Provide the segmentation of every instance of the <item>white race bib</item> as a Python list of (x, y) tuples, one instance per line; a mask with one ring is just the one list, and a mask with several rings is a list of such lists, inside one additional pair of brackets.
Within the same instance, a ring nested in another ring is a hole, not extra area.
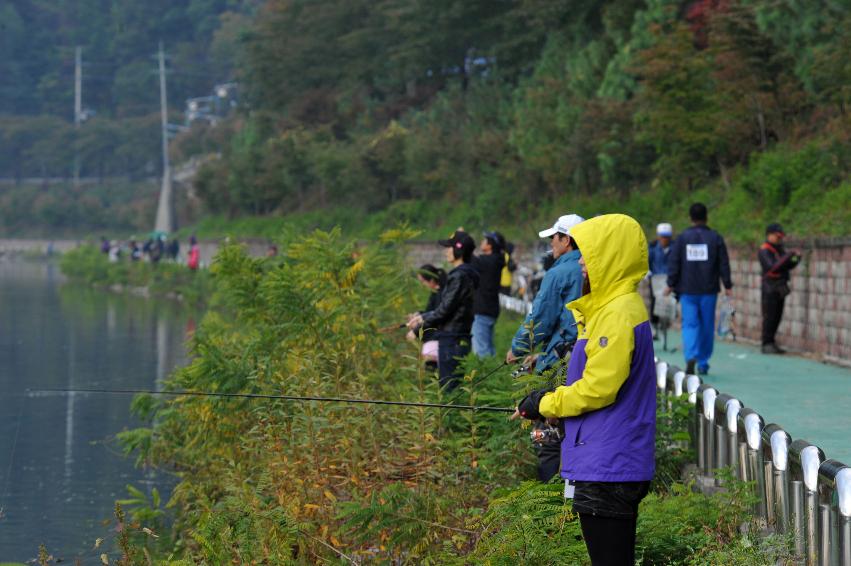
[(575, 491), (575, 485), (566, 479), (565, 481), (564, 498), (567, 499), (573, 499)]
[(707, 244), (686, 244), (686, 261), (708, 261), (708, 248)]

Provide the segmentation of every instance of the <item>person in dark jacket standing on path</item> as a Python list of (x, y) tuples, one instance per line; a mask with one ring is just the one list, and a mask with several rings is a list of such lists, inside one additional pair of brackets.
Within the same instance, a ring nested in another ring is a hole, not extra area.
[(796, 251), (786, 252), (782, 244), (785, 235), (780, 224), (772, 223), (766, 228), (766, 240), (759, 249), (758, 256), (763, 275), (761, 289), (762, 293), (761, 297), (763, 322), (762, 329), (762, 353), (769, 354), (780, 354), (786, 352), (776, 345), (775, 336), (781, 321), (786, 297), (790, 292), (789, 282), (790, 270), (796, 267), (800, 261), (800, 254)]
[(472, 347), (475, 354), (480, 357), (496, 355), (493, 341), (494, 327), (500, 310), (499, 301), (500, 282), (505, 261), (500, 245), (500, 240), (497, 234), (492, 231), (484, 234), (480, 249), (482, 253), (473, 258), (472, 265), (479, 272), (480, 280), (474, 300), (474, 319), (472, 329)]
[(479, 283), (479, 272), (470, 264), (475, 247), (475, 242), (467, 233), (458, 230), (449, 239), (437, 241), (440, 245), (446, 248), (446, 260), (455, 267), (447, 275), (446, 283), (442, 290), (439, 303), (435, 309), (412, 317), (407, 324), (409, 329), (422, 327), (424, 330), (435, 329), (439, 346), (438, 359), (439, 382), (442, 388), (453, 390), (460, 382), (461, 377), (457, 371), (459, 360), (470, 352), (471, 329), (474, 317), (473, 310), (474, 295)]
[(688, 374), (693, 374), (696, 367), (698, 374), (706, 374), (709, 369), (709, 360), (713, 352), (714, 340), (715, 312), (720, 279), (728, 296), (732, 296), (732, 282), (727, 249), (724, 240), (718, 233), (707, 226), (707, 207), (701, 203), (694, 203), (689, 211), (693, 226), (687, 229), (675, 240), (668, 258), (668, 272), (666, 296), (675, 291), (679, 297), (682, 314), (682, 339)]
[(552, 392), (536, 391), (522, 400), (512, 418), (563, 418), (564, 428), (561, 457), (563, 476), (575, 484), (573, 511), (578, 514), (584, 539), (593, 566), (625, 566), (634, 564), (635, 542), (639, 503), (648, 492), (655, 470), (656, 381), (652, 333), (646, 307), (637, 289), (648, 270), (647, 242), (642, 227), (631, 217), (620, 214), (609, 214), (590, 219), (571, 229), (571, 236), (581, 249), (586, 292), (582, 297), (568, 304), (578, 324), (578, 339), (569, 362), (566, 383)]

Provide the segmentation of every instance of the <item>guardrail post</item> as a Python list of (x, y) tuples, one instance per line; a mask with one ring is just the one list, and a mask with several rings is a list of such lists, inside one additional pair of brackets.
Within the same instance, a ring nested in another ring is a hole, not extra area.
[(805, 520), (803, 515), (804, 501), (804, 483), (800, 480), (791, 480), (791, 507), (793, 536), (796, 558), (803, 558), (806, 553)]
[(851, 468), (845, 467), (838, 472), (835, 478), (835, 487), (837, 499), (838, 516), (837, 517), (837, 529), (839, 533), (839, 542), (838, 546), (839, 554), (839, 562), (841, 566), (851, 566)]
[(770, 457), (770, 461), (766, 467), (766, 501), (769, 512), (769, 524), (773, 523), (779, 533), (787, 533), (789, 529), (789, 519), (790, 515), (789, 506), (788, 452), (791, 438), (782, 428), (775, 424), (769, 424), (763, 430), (763, 440)]
[(662, 360), (656, 363), (656, 371), (657, 389), (661, 399), (661, 403), (663, 410), (667, 411), (668, 408), (666, 399), (667, 395), (666, 386), (667, 382), (668, 364)]
[(737, 425), (738, 413), (741, 407), (741, 402), (726, 394), (719, 394), (715, 400), (715, 409), (716, 413), (715, 422), (715, 460), (716, 468), (731, 466), (735, 467), (738, 460)]
[(819, 566), (833, 566), (833, 562), (831, 559), (831, 534), (833, 530), (832, 517), (831, 509), (829, 504), (819, 504), (820, 513), (819, 524), (820, 535), (819, 554)]
[(754, 509), (754, 513), (760, 523), (764, 526), (767, 522), (765, 493), (765, 480), (762, 447), (762, 439), (761, 432), (765, 422), (760, 415), (751, 409), (744, 408), (740, 411), (738, 427), (740, 437), (745, 441), (746, 449), (744, 454), (746, 481), (752, 481), (756, 483), (755, 493), (758, 499)]
[(680, 370), (673, 373), (672, 380), (672, 389), (674, 397), (678, 397), (682, 396), (684, 389), (684, 384), (686, 376), (685, 371)]
[(820, 526), (821, 534), (820, 541), (819, 564), (831, 566), (837, 564), (844, 566), (851, 566), (851, 468), (836, 460), (828, 459), (821, 463), (818, 473), (818, 486), (820, 502)]
[[(793, 507), (793, 512), (796, 516), (800, 516), (803, 524), (801, 535), (804, 545), (804, 550), (802, 554), (808, 566), (814, 566), (818, 565), (819, 547), (819, 505), (818, 482), (819, 469), (821, 462), (825, 459), (824, 452), (818, 447), (804, 440), (799, 439), (792, 442), (789, 452), (790, 456), (790, 470), (792, 479), (803, 481), (803, 498), (801, 507)], [(796, 549), (797, 547), (797, 533), (796, 535)]]
[(701, 412), (696, 408), (697, 396), (697, 390), (702, 382), (698, 376), (689, 374), (686, 378), (686, 389), (689, 403), (695, 406), (695, 411), (694, 418), (690, 420), (689, 431), (692, 442), (692, 446), (697, 456), (698, 461), (697, 464), (700, 469), (702, 461), (702, 445), (700, 441), (700, 426)]
[(696, 406), (698, 429), (698, 442), (700, 447), (699, 462), (699, 466), (703, 474), (707, 476), (711, 475), (714, 468), (714, 423), (715, 399), (718, 393), (711, 385), (703, 384), (698, 387), (697, 394), (697, 402)]

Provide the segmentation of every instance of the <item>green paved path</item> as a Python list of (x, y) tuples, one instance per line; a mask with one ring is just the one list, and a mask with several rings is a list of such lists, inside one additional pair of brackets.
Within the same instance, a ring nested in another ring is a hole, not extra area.
[[(827, 456), (851, 465), (851, 369), (825, 364), (791, 355), (776, 356), (762, 355), (757, 347), (716, 340), (709, 375), (703, 377), (704, 382), (710, 384), (720, 392), (736, 397), (746, 406), (755, 410), (769, 423), (777, 423), (795, 439), (802, 438), (821, 447)], [(669, 347), (678, 347), (675, 353), (662, 352), (661, 341), (655, 343), (657, 357), (681, 368), (685, 367), (678, 330), (671, 330), (668, 337)]]

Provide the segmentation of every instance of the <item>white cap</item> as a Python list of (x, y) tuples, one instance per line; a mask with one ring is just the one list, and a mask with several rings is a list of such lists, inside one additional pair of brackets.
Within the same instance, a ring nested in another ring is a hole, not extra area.
[(584, 221), (585, 219), (578, 215), (574, 214), (569, 214), (560, 217), (551, 228), (539, 232), (539, 238), (547, 238), (551, 237), (557, 233), (568, 235), (570, 234), (570, 229), (575, 226)]
[(656, 232), (658, 236), (664, 236), (668, 237), (672, 236), (673, 232), (672, 225), (669, 223), (661, 223), (657, 225)]

